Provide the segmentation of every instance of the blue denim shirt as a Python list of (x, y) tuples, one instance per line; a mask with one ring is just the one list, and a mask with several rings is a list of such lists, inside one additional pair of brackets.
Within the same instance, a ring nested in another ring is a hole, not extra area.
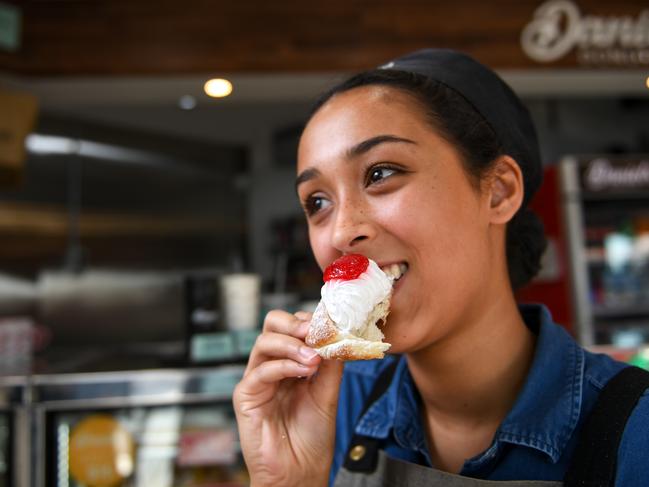
[[(606, 382), (626, 365), (607, 356), (584, 351), (560, 326), (553, 323), (548, 309), (539, 305), (523, 305), (520, 309), (527, 326), (538, 336), (533, 363), (520, 395), (496, 432), (492, 443), (487, 450), (465, 462), (460, 475), (489, 480), (562, 480), (572, 456), (581, 426)], [(347, 362), (342, 382), (337, 419), (336, 448), (330, 478), (331, 486), (342, 463), (354, 431), (359, 434), (384, 440), (384, 450), (392, 457), (423, 465), (432, 466), (422, 426), (419, 396), (410, 374), (404, 357), (391, 356), (381, 361)], [(617, 486), (649, 486), (649, 393), (645, 392), (627, 423), (618, 454)], [(377, 376), (393, 360), (399, 361), (394, 377), (388, 389), (360, 419), (360, 414)]]

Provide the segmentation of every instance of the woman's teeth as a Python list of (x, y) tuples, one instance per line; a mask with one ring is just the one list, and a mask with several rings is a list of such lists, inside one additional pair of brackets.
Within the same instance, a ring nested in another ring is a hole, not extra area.
[(382, 269), (386, 275), (393, 278), (395, 281), (400, 279), (408, 270), (408, 265), (404, 263), (396, 264), (397, 263), (390, 265), (383, 268)]

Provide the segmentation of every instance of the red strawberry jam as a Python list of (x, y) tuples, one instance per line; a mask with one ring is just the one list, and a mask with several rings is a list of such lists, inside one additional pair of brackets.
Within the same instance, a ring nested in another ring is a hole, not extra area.
[(352, 280), (357, 278), (369, 267), (369, 261), (367, 257), (359, 254), (349, 254), (339, 258), (324, 270), (324, 281), (327, 282), (332, 279), (339, 280)]

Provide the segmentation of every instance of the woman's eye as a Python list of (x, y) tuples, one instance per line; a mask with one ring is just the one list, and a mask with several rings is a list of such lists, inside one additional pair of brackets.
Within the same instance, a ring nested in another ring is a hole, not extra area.
[(314, 214), (328, 207), (331, 203), (326, 198), (319, 196), (312, 196), (307, 198), (304, 204), (304, 208), (306, 212), (309, 216)]
[(368, 173), (367, 181), (367, 185), (376, 183), (397, 173), (396, 169), (389, 167), (375, 167), (370, 169)]

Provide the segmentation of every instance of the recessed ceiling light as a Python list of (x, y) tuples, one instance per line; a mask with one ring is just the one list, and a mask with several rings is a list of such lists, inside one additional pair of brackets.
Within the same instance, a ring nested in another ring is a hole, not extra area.
[(225, 79), (215, 78), (217, 79), (211, 79), (206, 82), (204, 86), (204, 90), (207, 95), (211, 97), (221, 98), (227, 96), (231, 94), (233, 89), (231, 82)]
[(190, 95), (184, 95), (179, 98), (178, 103), (179, 107), (184, 110), (191, 110), (196, 107), (197, 103), (196, 99), (194, 96)]

